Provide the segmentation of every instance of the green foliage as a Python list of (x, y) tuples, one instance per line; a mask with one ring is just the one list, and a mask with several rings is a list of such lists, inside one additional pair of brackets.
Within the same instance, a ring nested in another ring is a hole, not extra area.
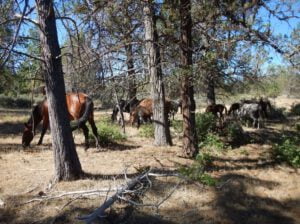
[(180, 173), (184, 176), (192, 180), (201, 182), (203, 184), (210, 186), (215, 186), (217, 182), (216, 180), (207, 173), (205, 171), (206, 168), (212, 164), (212, 158), (209, 154), (205, 153), (199, 153), (196, 158), (195, 162), (189, 167), (181, 167), (179, 170)]
[[(96, 123), (100, 139), (101, 144), (106, 145), (118, 141), (122, 141), (126, 140), (126, 136), (120, 132), (120, 130), (118, 126), (114, 124), (111, 123), (108, 118), (106, 119), (104, 119)], [(90, 129), (89, 139), (90, 138), (91, 140), (95, 140)]]
[(0, 107), (7, 108), (30, 108), (31, 106), (31, 100), (29, 98), (23, 97), (18, 98), (7, 96), (0, 95)]
[(274, 150), (275, 154), (275, 158), (279, 160), (280, 161), (284, 161), (288, 163), (290, 165), (294, 167), (300, 167), (300, 140), (299, 136), (287, 137), (285, 136), (283, 139), (282, 143), (278, 144), (275, 145)]
[(233, 145), (238, 144), (244, 143), (246, 141), (245, 134), (241, 125), (237, 120), (228, 120), (224, 125), (224, 127), (221, 134), (226, 137), (227, 141)]
[(213, 133), (208, 133), (206, 136), (205, 140), (199, 144), (199, 148), (215, 149), (220, 150), (224, 149), (225, 147), (225, 145), (218, 135)]
[(174, 131), (179, 134), (180, 133), (184, 132), (183, 131), (183, 121), (181, 120), (172, 120), (171, 123), (171, 125), (169, 126), (173, 127)]
[(216, 119), (214, 115), (210, 113), (197, 113), (196, 116), (196, 131), (199, 143), (205, 141), (207, 134), (215, 130), (216, 128)]
[(295, 126), (296, 131), (299, 132), (300, 132), (300, 123), (296, 123)]
[(139, 134), (141, 137), (150, 138), (154, 138), (154, 125), (152, 124), (145, 124), (141, 126), (139, 130)]
[(294, 115), (300, 116), (300, 104), (296, 104), (292, 106), (291, 110), (291, 114)]

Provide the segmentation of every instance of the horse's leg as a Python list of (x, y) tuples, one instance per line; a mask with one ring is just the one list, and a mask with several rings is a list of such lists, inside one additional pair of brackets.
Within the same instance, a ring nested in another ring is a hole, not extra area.
[(89, 131), (85, 123), (84, 122), (81, 126), (81, 128), (83, 131), (85, 139), (85, 152), (89, 147), (89, 139), (88, 141), (89, 137)]
[(44, 118), (43, 121), (42, 129), (40, 138), (37, 145), (41, 145), (43, 141), (43, 138), (48, 128), (49, 123), (48, 119)]
[(89, 123), (91, 126), (93, 135), (95, 139), (96, 143), (96, 147), (99, 148), (100, 148), (100, 138), (98, 133), (97, 128), (94, 121), (93, 115), (91, 115), (88, 121), (89, 121)]

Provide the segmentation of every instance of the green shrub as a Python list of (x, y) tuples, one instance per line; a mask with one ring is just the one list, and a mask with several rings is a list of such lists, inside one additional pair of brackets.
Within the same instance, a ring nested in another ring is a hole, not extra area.
[(224, 127), (222, 131), (221, 135), (224, 136), (231, 145), (238, 145), (246, 142), (246, 137), (244, 131), (240, 122), (236, 120), (228, 120), (224, 123)]
[(216, 128), (216, 119), (214, 115), (210, 113), (197, 113), (196, 116), (196, 129), (197, 137), (199, 142), (203, 142), (206, 138), (207, 134), (214, 131)]
[(6, 96), (0, 95), (0, 107), (7, 108), (30, 108), (31, 106), (31, 100), (28, 98), (24, 97), (14, 98), (16, 97)]
[(199, 148), (203, 148), (214, 149), (220, 150), (225, 148), (225, 144), (223, 142), (217, 134), (209, 133), (208, 133), (204, 141), (200, 142), (199, 147)]
[[(120, 132), (120, 130), (118, 126), (113, 124), (110, 123), (112, 122), (103, 121), (101, 121), (96, 123), (97, 128), (100, 139), (101, 144), (106, 145), (110, 144), (108, 143), (113, 143), (113, 142), (126, 140), (126, 136)], [(91, 129), (89, 133), (89, 138), (92, 140), (94, 140), (94, 136), (92, 134)]]
[(296, 131), (299, 132), (300, 132), (300, 123), (296, 123), (295, 126)]
[(169, 126), (173, 127), (174, 131), (179, 134), (180, 133), (184, 132), (183, 131), (183, 121), (181, 120), (172, 120), (171, 123), (171, 125)]
[(216, 185), (217, 181), (207, 173), (205, 171), (206, 168), (212, 164), (212, 158), (209, 154), (205, 153), (199, 153), (196, 157), (196, 159), (194, 163), (189, 167), (181, 167), (179, 170), (180, 173), (184, 176), (192, 180), (201, 182), (203, 184), (207, 185), (212, 186)]
[(287, 120), (286, 119), (285, 115), (286, 113), (286, 108), (280, 107), (282, 108), (278, 108), (273, 106), (271, 110), (268, 114), (268, 118), (271, 119)]
[(140, 125), (139, 134), (141, 137), (150, 138), (154, 138), (154, 125), (152, 124), (145, 124), (141, 126)]
[(300, 140), (299, 136), (295, 136), (291, 137), (284, 137), (282, 143), (278, 144), (276, 144), (274, 148), (275, 150), (275, 158), (280, 161), (284, 161), (288, 163), (290, 165), (294, 167), (300, 167)]
[(296, 104), (292, 106), (291, 110), (291, 114), (293, 115), (300, 116), (300, 104)]

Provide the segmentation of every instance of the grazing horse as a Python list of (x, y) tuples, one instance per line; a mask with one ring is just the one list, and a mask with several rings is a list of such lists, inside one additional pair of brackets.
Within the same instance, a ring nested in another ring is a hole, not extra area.
[(119, 105), (117, 104), (114, 106), (112, 116), (111, 114), (111, 119), (113, 123), (117, 118), (117, 115), (119, 111), (119, 108), (121, 108), (123, 112), (129, 113), (141, 102), (135, 97), (130, 100), (129, 101), (121, 99), (119, 102)]
[[(153, 100), (149, 98), (145, 98), (147, 99), (144, 99), (138, 104), (136, 108), (131, 111), (130, 116), (130, 122), (132, 126), (135, 122), (137, 122), (138, 129), (142, 121), (143, 122), (152, 121), (153, 111)], [(168, 100), (166, 100), (165, 103), (166, 114), (168, 115), (170, 114), (171, 102)]]
[(239, 103), (233, 103), (230, 107), (228, 111), (228, 115), (234, 114), (233, 115), (237, 116), (239, 110), (241, 106), (241, 104)]
[(260, 128), (261, 124), (261, 121), (264, 115), (262, 104), (258, 103), (242, 103), (238, 112), (238, 115), (240, 119), (251, 119), (253, 122), (253, 127), (256, 128), (254, 127)]
[(207, 106), (207, 107), (205, 111), (206, 113), (210, 113), (209, 112), (213, 114), (217, 117), (219, 117), (219, 118), (221, 122), (224, 121), (224, 115), (228, 114), (227, 113), (227, 107), (226, 109), (225, 105), (219, 104), (214, 104)]
[[(76, 125), (72, 125), (72, 131), (78, 128), (82, 128), (85, 138), (85, 150), (89, 148), (88, 135), (89, 131), (85, 123), (87, 119), (91, 126), (93, 134), (95, 138), (97, 147), (100, 146), (99, 136), (97, 130), (94, 120), (93, 110), (94, 106), (92, 99), (87, 96), (86, 94), (82, 93), (67, 93), (66, 96), (67, 108), (69, 115), (69, 120), (76, 120)], [(25, 127), (22, 138), (22, 143), (23, 147), (29, 146), (35, 134), (36, 128), (41, 121), (43, 121), (41, 135), (39, 140), (38, 145), (42, 144), (43, 138), (45, 133), (49, 126), (48, 100), (44, 99), (44, 100), (34, 107), (31, 116), (28, 121), (25, 125)]]

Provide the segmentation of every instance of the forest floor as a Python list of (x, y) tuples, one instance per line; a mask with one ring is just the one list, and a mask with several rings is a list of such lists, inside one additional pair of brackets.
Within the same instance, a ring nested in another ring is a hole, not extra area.
[[(38, 136), (34, 139), (30, 149), (23, 150), (21, 143), (23, 124), (28, 118), (29, 113), (21, 110), (7, 110), (1, 109), (0, 114), (0, 224), (43, 223), (51, 224), (68, 223), (83, 223), (76, 218), (90, 213), (104, 202), (108, 194), (93, 195), (71, 194), (72, 197), (62, 196), (64, 192), (85, 191), (99, 189), (111, 189), (125, 182), (124, 175), (125, 171), (130, 176), (137, 174), (139, 168), (148, 166), (159, 169), (170, 170), (175, 170), (182, 166), (193, 164), (193, 160), (180, 157), (182, 144), (178, 136), (174, 138), (174, 147), (154, 147), (151, 139), (140, 137), (136, 128), (132, 127), (126, 127), (127, 140), (105, 147), (105, 151), (100, 151), (95, 148), (91, 148), (85, 153), (83, 146), (82, 132), (75, 132), (75, 140), (80, 161), (84, 172), (89, 174), (87, 178), (70, 182), (51, 183), (54, 167), (53, 151), (51, 149), (50, 133), (47, 132), (43, 146), (37, 146)], [(206, 224), (300, 224), (300, 170), (276, 162), (272, 155), (272, 145), (276, 143), (281, 136), (290, 132), (291, 122), (281, 123), (268, 121), (265, 128), (257, 130), (244, 128), (251, 138), (251, 142), (237, 148), (218, 152), (213, 158), (212, 168), (209, 172), (217, 181), (216, 186), (210, 187), (202, 185), (196, 182), (184, 181), (177, 177), (157, 177), (153, 179), (151, 188), (140, 198), (144, 204), (155, 204), (164, 201), (159, 207), (147, 206), (141, 206), (136, 208), (126, 223), (135, 223)], [(122, 210), (122, 204), (109, 210), (110, 217)], [(96, 119), (105, 116), (109, 116), (109, 112), (96, 112)], [(285, 108), (300, 100), (292, 100)], [(116, 223), (113, 219), (102, 223)], [(55, 199), (44, 196), (60, 196)], [(281, 107), (280, 101), (276, 102), (277, 107)]]

